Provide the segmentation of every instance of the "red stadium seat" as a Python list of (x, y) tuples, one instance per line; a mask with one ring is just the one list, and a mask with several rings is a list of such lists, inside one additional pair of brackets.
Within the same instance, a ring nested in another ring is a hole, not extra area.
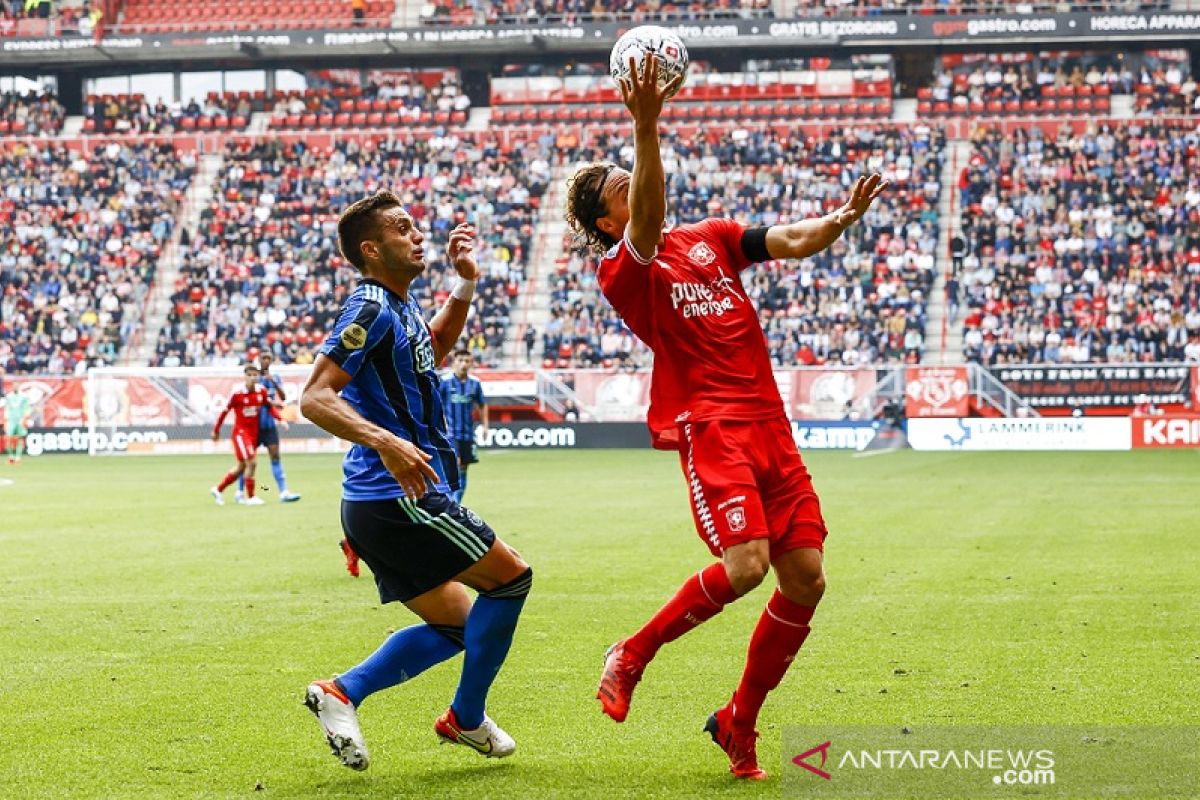
[(352, 127), (365, 127), (367, 116), (365, 112), (357, 111), (350, 115), (350, 122)]

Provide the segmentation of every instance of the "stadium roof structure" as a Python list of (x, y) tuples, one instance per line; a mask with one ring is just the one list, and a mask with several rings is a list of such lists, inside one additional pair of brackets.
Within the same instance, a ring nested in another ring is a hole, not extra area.
[[(383, 58), (406, 63), (461, 61), (468, 63), (517, 63), (550, 57), (592, 55), (603, 61), (614, 39), (629, 23), (602, 22), (540, 25), (279, 30), (214, 32), (202, 31), (137, 34), (112, 33), (98, 41), (83, 36), (13, 37), (0, 41), (0, 68), (44, 68), (74, 71), (182, 64), (231, 68), (312, 62), (325, 65), (373, 62)], [(667, 25), (685, 38), (692, 53), (712, 57), (729, 48), (761, 50), (766, 55), (840, 51), (885, 52), (936, 47), (940, 51), (1057, 46), (1121, 47), (1139, 43), (1192, 44), (1200, 34), (1200, 13), (1181, 11), (1156, 12), (873, 16), (861, 18), (731, 19)]]

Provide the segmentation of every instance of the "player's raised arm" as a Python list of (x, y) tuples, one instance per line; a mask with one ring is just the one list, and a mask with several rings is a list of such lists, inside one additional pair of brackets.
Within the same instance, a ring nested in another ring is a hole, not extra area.
[(766, 237), (766, 248), (772, 259), (787, 259), (804, 258), (824, 250), (834, 243), (847, 228), (859, 220), (875, 201), (891, 184), (876, 173), (869, 176), (862, 176), (856, 182), (850, 199), (838, 210), (819, 218), (808, 219), (785, 225), (776, 225), (769, 228)]
[(658, 130), (659, 119), (665, 99), (671, 96), (683, 81), (683, 75), (660, 88), (658, 84), (659, 65), (657, 59), (647, 53), (640, 74), (635, 58), (631, 57), (629, 78), (620, 80), (622, 98), (634, 121), (634, 161), (628, 197), (629, 219), (626, 235), (638, 257), (644, 260), (652, 258), (660, 242), (666, 214), (665, 179), (661, 157)]
[(326, 431), (340, 438), (377, 451), (385, 466), (409, 497), (420, 498), (427, 492), (426, 479), (438, 481), (438, 474), (428, 463), (432, 457), (410, 443), (369, 421), (355, 410), (340, 394), (352, 377), (327, 356), (321, 354), (316, 360), (313, 370), (301, 394), (300, 403), (301, 411), (306, 418)]
[(439, 364), (450, 353), (461, 334), (469, 312), (478, 276), (478, 266), (474, 256), (475, 228), (464, 222), (451, 231), (447, 248), (447, 255), (459, 278), (447, 301), (430, 322), (430, 331), (433, 340), (435, 363)]

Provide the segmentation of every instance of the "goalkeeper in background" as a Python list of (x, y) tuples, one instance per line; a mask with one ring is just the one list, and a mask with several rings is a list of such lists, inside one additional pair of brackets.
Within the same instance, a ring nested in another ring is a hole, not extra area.
[[(17, 389), (13, 389), (6, 394), (3, 399), (5, 410), (5, 445), (8, 464), (19, 464), (25, 449), (25, 444), (32, 408), (28, 398)], [(2, 376), (0, 376), (0, 393), (3, 392)]]

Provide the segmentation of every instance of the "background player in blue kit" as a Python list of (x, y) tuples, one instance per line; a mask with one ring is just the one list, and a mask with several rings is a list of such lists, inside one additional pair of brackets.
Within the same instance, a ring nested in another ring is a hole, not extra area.
[[(462, 224), (451, 232), (446, 254), (460, 278), (445, 304), (428, 324), (409, 286), (425, 268), (423, 235), (394, 194), (384, 191), (350, 205), (338, 222), (339, 250), (365, 277), (345, 302), (333, 331), (322, 347), (300, 401), (304, 415), (323, 429), (354, 444), (343, 461), (342, 526), (350, 545), (373, 571), (382, 603), (401, 601), (423, 621), (392, 634), (372, 656), (333, 679), (315, 681), (307, 687), (305, 703), (317, 716), (329, 746), (345, 766), (365, 770), (369, 759), (355, 709), (370, 694), (410, 679), (465, 650), (460, 680), (452, 703), (433, 728), (444, 742), (465, 745), (488, 757), (504, 757), (515, 751), (515, 741), (484, 713), (487, 694), (508, 653), (521, 610), (532, 583), (532, 569), (475, 514), (451, 499), (459, 483), (457, 456), (448, 433), (435, 370), (462, 333), (479, 271), (473, 255), (474, 229)], [(465, 588), (479, 592), (473, 604)]]
[(474, 361), (470, 350), (460, 349), (453, 354), (452, 374), (441, 381), (440, 390), (448, 427), (456, 449), (460, 474), (460, 488), (454, 495), (456, 502), (462, 502), (467, 486), (467, 473), (470, 465), (478, 462), (475, 438), (475, 410), (479, 408), (479, 420), (485, 436), (489, 428), (488, 407), (481, 382), (469, 374)]
[[(281, 502), (294, 502), (302, 499), (300, 494), (288, 491), (285, 474), (281, 463), (279, 429), (276, 419), (265, 406), (260, 413), (259, 431), (257, 445), (267, 447), (273, 475), (279, 489)], [(268, 351), (263, 351), (258, 358), (261, 374), (258, 383), (267, 391), (270, 402), (276, 409), (281, 409), (286, 400), (281, 381), (269, 372), (274, 356)], [(238, 480), (237, 502), (241, 502), (243, 497), (244, 477)]]

